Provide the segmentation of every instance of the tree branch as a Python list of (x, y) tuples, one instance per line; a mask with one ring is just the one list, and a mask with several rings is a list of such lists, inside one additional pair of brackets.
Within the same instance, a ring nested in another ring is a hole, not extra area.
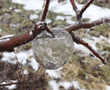
[(86, 12), (86, 10), (94, 0), (90, 0), (84, 5), (80, 11), (78, 9), (76, 5), (74, 0), (70, 0), (71, 3), (74, 11), (75, 11), (77, 20), (80, 21), (84, 12), (85, 10)]
[(65, 29), (69, 32), (78, 30), (83, 28), (86, 29), (91, 28), (95, 26), (100, 25), (106, 23), (110, 23), (110, 17), (106, 18), (103, 18), (99, 20), (94, 21), (86, 23), (80, 23), (73, 25), (70, 26)]
[(79, 13), (77, 17), (79, 18), (77, 19), (81, 19), (83, 14), (90, 5), (94, 0), (90, 0), (86, 3), (88, 4), (85, 4)]
[(42, 16), (41, 21), (45, 21), (47, 14), (50, 2), (50, 0), (46, 0), (46, 4), (44, 9), (43, 12)]
[(75, 11), (75, 12), (77, 16), (78, 10), (78, 9), (76, 5), (74, 0), (70, 0), (71, 3), (74, 11)]
[(7, 51), (9, 52), (14, 51), (14, 48), (21, 45), (28, 43), (28, 42), (33, 40), (36, 36), (44, 30), (48, 30), (46, 31), (49, 32), (54, 38), (54, 35), (53, 34), (47, 26), (48, 25), (44, 22), (41, 22), (43, 21), (45, 21), (47, 14), (50, 2), (50, 0), (46, 0), (45, 8), (44, 8), (42, 16), (41, 21), (40, 23), (36, 24), (34, 30), (34, 31), (26, 33), (25, 34), (13, 37), (8, 40), (2, 41), (0, 43), (0, 52)]
[[(36, 24), (34, 30), (30, 32), (17, 36), (12, 37), (8, 40), (6, 40), (0, 41), (0, 52), (6, 51), (10, 52), (14, 50), (14, 48), (27, 43), (30, 41), (32, 41), (38, 34), (42, 32), (42, 31), (47, 29), (47, 27), (45, 23), (39, 22), (41, 23)], [(50, 33), (49, 30), (48, 32)]]
[(28, 33), (26, 33), (26, 34), (13, 37), (11, 39), (3, 41), (0, 42), (0, 52), (6, 51), (10, 51), (8, 52), (13, 51), (14, 51), (14, 48), (18, 46), (22, 45), (32, 40), (32, 36)]
[(103, 64), (106, 64), (104, 59), (91, 47), (88, 43), (83, 40), (82, 40), (78, 37), (75, 36), (74, 33), (70, 32), (70, 34), (72, 37), (73, 41), (74, 41), (78, 44), (80, 44), (88, 48), (95, 56), (101, 60)]
[[(2, 41), (1, 39), (0, 44), (0, 52), (7, 51), (13, 51), (14, 49), (14, 48), (27, 43), (30, 41), (31, 41), (40, 33), (44, 30), (46, 29), (44, 28), (48, 29), (46, 28), (48, 27), (40, 27), (40, 30), (36, 24), (35, 27), (35, 28), (33, 32), (29, 32), (22, 35), (16, 36), (13, 37), (8, 40), (3, 41), (5, 40)], [(105, 18), (91, 22), (79, 24), (76, 24), (68, 27), (65, 29), (69, 32), (75, 31), (80, 29), (83, 28), (87, 29), (93, 27), (97, 25), (100, 25), (106, 23), (110, 23), (110, 18)]]

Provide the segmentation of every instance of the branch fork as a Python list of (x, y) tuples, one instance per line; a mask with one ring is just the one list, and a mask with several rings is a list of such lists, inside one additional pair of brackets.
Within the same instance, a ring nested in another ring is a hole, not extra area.
[(70, 0), (72, 6), (74, 11), (75, 11), (77, 20), (80, 21), (81, 21), (82, 16), (83, 14), (90, 5), (94, 0), (90, 0), (83, 6), (81, 10), (78, 10), (77, 6), (75, 2), (75, 0)]

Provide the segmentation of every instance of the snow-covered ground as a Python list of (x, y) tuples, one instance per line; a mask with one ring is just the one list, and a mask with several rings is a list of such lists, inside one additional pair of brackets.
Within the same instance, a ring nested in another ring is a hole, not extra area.
[[(34, 70), (38, 70), (38, 66), (39, 66), (35, 59), (33, 57), (33, 53), (31, 48), (29, 51), (24, 51), (17, 53), (14, 52), (10, 53), (7, 52), (3, 53), (3, 58), (0, 60), (4, 61), (8, 61), (7, 62), (15, 64), (17, 60), (24, 65), (31, 65), (32, 66)], [(62, 86), (67, 90), (71, 87), (73, 86), (77, 89), (83, 90), (84, 89), (80, 89), (79, 83), (77, 81), (73, 80), (72, 82), (62, 81), (61, 81), (57, 83), (54, 79), (56, 79), (61, 78), (61, 73), (63, 73), (59, 70), (63, 68), (60, 68), (56, 70), (46, 70), (46, 72), (52, 79), (53, 77), (53, 80), (51, 80), (50, 79), (49, 84), (52, 90), (59, 90), (59, 87)], [(8, 86), (6, 87), (10, 90), (16, 88), (16, 85), (10, 85), (12, 86)], [(26, 70), (24, 70), (24, 74), (28, 74), (28, 71)], [(27, 60), (31, 61), (27, 64)], [(5, 84), (7, 82), (4, 82), (1, 84)]]
[[(85, 12), (83, 16), (85, 18), (90, 18), (91, 20), (91, 21), (99, 19), (99, 18), (110, 17), (110, 9), (98, 7), (98, 6), (92, 4), (91, 6), (90, 4), (90, 6)], [(75, 17), (75, 12), (74, 12), (70, 3), (69, 0), (67, 0), (67, 3), (58, 3), (57, 0), (53, 0), (51, 4), (50, 5), (50, 10), (60, 13), (63, 13), (67, 15), (74, 15)], [(44, 0), (11, 0), (14, 2), (21, 3), (19, 4), (24, 4), (25, 5), (25, 9), (30, 10), (42, 10), (43, 4), (44, 4)], [(79, 9), (81, 9), (83, 5), (77, 4)]]

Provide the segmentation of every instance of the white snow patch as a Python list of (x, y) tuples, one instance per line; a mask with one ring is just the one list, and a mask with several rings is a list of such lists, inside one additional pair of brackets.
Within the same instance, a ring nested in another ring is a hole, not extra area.
[[(5, 86), (10, 90), (12, 90), (16, 88), (16, 85), (14, 83), (13, 85)], [(11, 82), (16, 83), (18, 81), (10, 80), (10, 82), (7, 83), (10, 83)], [(6, 82), (2, 82), (1, 84), (7, 84)]]
[(83, 90), (81, 89), (80, 88), (78, 81), (73, 81), (72, 83), (75, 88), (76, 89)]
[(38, 18), (38, 15), (34, 14), (33, 14), (31, 15), (30, 16), (31, 21), (32, 20)]
[(72, 86), (76, 89), (80, 90), (84, 90), (86, 89), (81, 89), (79, 85), (78, 81), (74, 81), (70, 82), (67, 81), (57, 82), (54, 80), (50, 80), (49, 83), (50, 87), (51, 85), (52, 90), (59, 90), (60, 85), (61, 86), (65, 88), (65, 90), (70, 90), (68, 89), (72, 87)]
[(17, 55), (18, 61), (24, 65), (27, 64), (27, 60), (31, 61), (29, 63), (33, 68), (35, 71), (38, 70), (39, 65), (36, 60), (35, 60), (33, 56), (33, 52), (31, 48), (30, 50), (26, 51), (24, 51), (17, 53)]
[(45, 1), (41, 0), (11, 0), (16, 3), (24, 4), (24, 8), (30, 10), (42, 9), (43, 3)]
[(28, 54), (25, 52), (20, 52), (16, 54), (17, 57), (19, 62), (23, 64), (26, 64), (28, 58)]
[(14, 52), (8, 53), (9, 52), (4, 52), (3, 54), (3, 58), (0, 60), (8, 62), (15, 64), (16, 62), (16, 57), (15, 59), (16, 56)]
[[(4, 52), (3, 54), (3, 58), (0, 60), (5, 61), (11, 63), (16, 64), (17, 60), (19, 60), (17, 61), (24, 65), (27, 65), (27, 60), (31, 61), (29, 62), (30, 63), (28, 64), (32, 66), (34, 70), (38, 70), (39, 65), (35, 59), (34, 59), (32, 50), (27, 50), (29, 51), (21, 51), (17, 53), (13, 52), (8, 53), (10, 52)], [(27, 71), (24, 71), (24, 73), (27, 73)]]
[(72, 86), (76, 89), (80, 90), (84, 90), (86, 89), (81, 89), (79, 84), (78, 81), (72, 80), (74, 81), (70, 82), (64, 81), (59, 83), (59, 85), (63, 86), (66, 90), (70, 90), (68, 89), (72, 87)]
[(57, 15), (56, 20), (64, 20), (66, 18), (63, 16), (58, 16)]
[(53, 78), (61, 78), (61, 73), (60, 69), (56, 69), (58, 70), (46, 70), (46, 74), (47, 72), (49, 76)]
[(59, 3), (55, 1), (52, 2), (51, 7), (55, 8), (53, 10), (58, 13), (64, 13), (66, 15), (74, 15), (75, 17), (75, 12), (73, 10), (71, 3), (70, 4), (69, 0), (67, 0), (67, 3), (65, 4)]
[(30, 73), (26, 70), (24, 70), (24, 74), (26, 75)]
[(14, 85), (6, 86), (9, 90), (12, 90), (16, 88), (16, 85), (12, 84)]
[(60, 82), (59, 85), (62, 86), (67, 90), (72, 86), (72, 83), (71, 82), (63, 81), (65, 82)]
[(110, 90), (110, 86), (107, 85), (106, 88), (106, 90)]
[(56, 82), (55, 80), (51, 80), (50, 82), (49, 80), (49, 85), (51, 86), (52, 90), (59, 90), (59, 86)]
[(46, 19), (46, 22), (47, 24), (52, 22), (52, 20), (50, 19)]
[[(92, 22), (93, 21), (101, 18), (110, 17), (110, 9), (106, 8), (102, 8), (98, 6), (94, 5), (90, 5), (90, 7), (88, 7), (88, 9), (84, 12), (84, 16), (82, 17), (86, 18), (90, 18)], [(94, 13), (93, 14), (93, 12), (94, 12)]]
[(30, 61), (31, 61), (30, 64), (32, 66), (35, 71), (37, 71), (39, 67), (39, 65), (34, 58), (31, 58)]

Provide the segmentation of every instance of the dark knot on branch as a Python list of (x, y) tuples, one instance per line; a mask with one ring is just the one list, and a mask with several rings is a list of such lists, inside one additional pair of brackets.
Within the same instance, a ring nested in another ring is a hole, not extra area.
[[(42, 21), (41, 21), (37, 23), (34, 28), (33, 34), (40, 34), (41, 32), (45, 30), (53, 37), (55, 37), (53, 33), (48, 27), (46, 22)], [(37, 35), (33, 35), (35, 36)]]

